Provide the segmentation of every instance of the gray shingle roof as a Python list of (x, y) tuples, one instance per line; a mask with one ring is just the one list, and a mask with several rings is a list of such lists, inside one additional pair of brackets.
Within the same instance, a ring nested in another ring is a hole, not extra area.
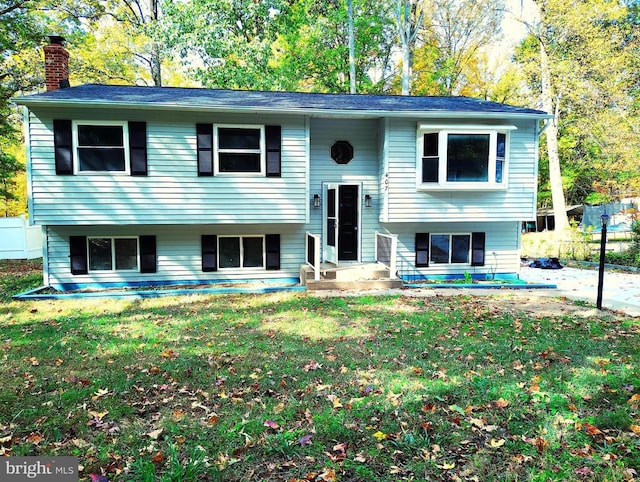
[(313, 115), (336, 115), (371, 116), (415, 114), (419, 115), (448, 113), (469, 114), (478, 117), (484, 116), (497, 117), (549, 117), (545, 112), (466, 97), (432, 97), (348, 94), (333, 94), (226, 90), (193, 88), (125, 86), (86, 84), (79, 86), (15, 98), (16, 103), (29, 106), (48, 105), (116, 106), (123, 107), (198, 110), (252, 111), (302, 113)]

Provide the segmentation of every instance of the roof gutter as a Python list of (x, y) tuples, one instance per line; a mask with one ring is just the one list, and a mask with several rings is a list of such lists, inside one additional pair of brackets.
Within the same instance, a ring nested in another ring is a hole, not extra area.
[(203, 105), (168, 103), (121, 102), (107, 101), (88, 102), (84, 100), (55, 100), (30, 99), (26, 97), (19, 97), (14, 99), (15, 103), (29, 107), (53, 107), (76, 108), (81, 107), (110, 108), (156, 110), (172, 110), (178, 108), (183, 111), (194, 112), (208, 112), (212, 111), (230, 113), (256, 113), (305, 115), (323, 117), (361, 117), (365, 118), (398, 117), (440, 118), (444, 115), (451, 117), (480, 119), (489, 117), (519, 119), (546, 119), (554, 117), (548, 114), (489, 112), (459, 111), (435, 110), (430, 111), (394, 110), (364, 110), (307, 108), (267, 107), (243, 106), (223, 107), (212, 105)]

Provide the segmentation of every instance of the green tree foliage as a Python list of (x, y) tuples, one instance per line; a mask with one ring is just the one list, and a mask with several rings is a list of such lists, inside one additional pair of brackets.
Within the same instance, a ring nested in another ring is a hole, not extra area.
[[(522, 65), (532, 91), (538, 91), (541, 84), (538, 42), (542, 41), (548, 55), (554, 106), (559, 132), (558, 145), (562, 168), (562, 183), (569, 204), (618, 198), (637, 193), (640, 188), (640, 120), (638, 108), (639, 46), (637, 4), (631, 7), (614, 0), (585, 0), (569, 3), (558, 0), (539, 1), (542, 29), (532, 26), (531, 31), (537, 35), (526, 40), (518, 50), (517, 58)], [(548, 180), (543, 178), (540, 186), (545, 186)]]
[(4, 149), (0, 150), (0, 201), (4, 206), (4, 216), (9, 215), (9, 202), (17, 200), (19, 197), (15, 190), (16, 179), (16, 175), (24, 170), (23, 164), (18, 161), (15, 156), (11, 154)]
[(482, 50), (499, 38), (504, 9), (503, 0), (430, 0), (424, 3), (425, 18), (421, 44), (416, 50), (416, 57), (420, 57), (420, 64), (416, 66), (416, 84), (421, 88), (413, 90), (415, 94), (428, 95), (476, 95), (486, 89), (487, 82), (483, 78), (489, 75), (486, 52)]
[(261, 0), (191, 0), (172, 3), (166, 6), (162, 30), (168, 44), (178, 49), (185, 63), (193, 65), (192, 71), (203, 84), (210, 87), (265, 89), (283, 87), (278, 85), (270, 64), (272, 60), (272, 46), (276, 39), (279, 20), (282, 10), (288, 8), (285, 1), (270, 2)]
[[(191, 0), (172, 4), (164, 10), (163, 31), (169, 45), (181, 51), (184, 61), (192, 65), (195, 75), (205, 86), (267, 90), (295, 90), (337, 92), (347, 92), (349, 87), (348, 21), (346, 0), (319, 1), (315, 0), (256, 0)], [(355, 41), (355, 63), (358, 92), (381, 89), (370, 74), (377, 71), (379, 78), (383, 78), (390, 58), (392, 41), (390, 19), (384, 2), (368, 2), (364, 0), (353, 0)]]

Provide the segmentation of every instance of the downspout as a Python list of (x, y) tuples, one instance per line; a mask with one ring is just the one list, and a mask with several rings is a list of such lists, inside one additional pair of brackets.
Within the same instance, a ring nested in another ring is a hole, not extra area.
[(27, 198), (27, 208), (29, 215), (29, 225), (33, 227), (34, 223), (33, 199), (32, 180), (31, 146), (30, 143), (30, 116), (29, 109), (25, 106), (23, 109), (23, 115), (24, 137), (26, 156), (25, 160), (26, 164)]

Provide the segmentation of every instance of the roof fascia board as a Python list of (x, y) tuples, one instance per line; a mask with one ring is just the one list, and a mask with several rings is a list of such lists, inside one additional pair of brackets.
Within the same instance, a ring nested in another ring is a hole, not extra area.
[(14, 98), (15, 103), (31, 108), (36, 107), (97, 108), (113, 108), (143, 110), (178, 110), (190, 112), (205, 112), (282, 114), (304, 115), (322, 117), (348, 117), (371, 118), (394, 117), (438, 118), (443, 116), (463, 118), (477, 118), (481, 119), (486, 117), (523, 119), (543, 119), (552, 118), (553, 116), (545, 113), (539, 114), (532, 113), (459, 111), (437, 110), (430, 111), (418, 110), (371, 110), (327, 109), (296, 107), (277, 108), (242, 106), (236, 106), (232, 108), (202, 105), (167, 103), (146, 103), (103, 101), (93, 102), (85, 100), (30, 99), (25, 97)]

